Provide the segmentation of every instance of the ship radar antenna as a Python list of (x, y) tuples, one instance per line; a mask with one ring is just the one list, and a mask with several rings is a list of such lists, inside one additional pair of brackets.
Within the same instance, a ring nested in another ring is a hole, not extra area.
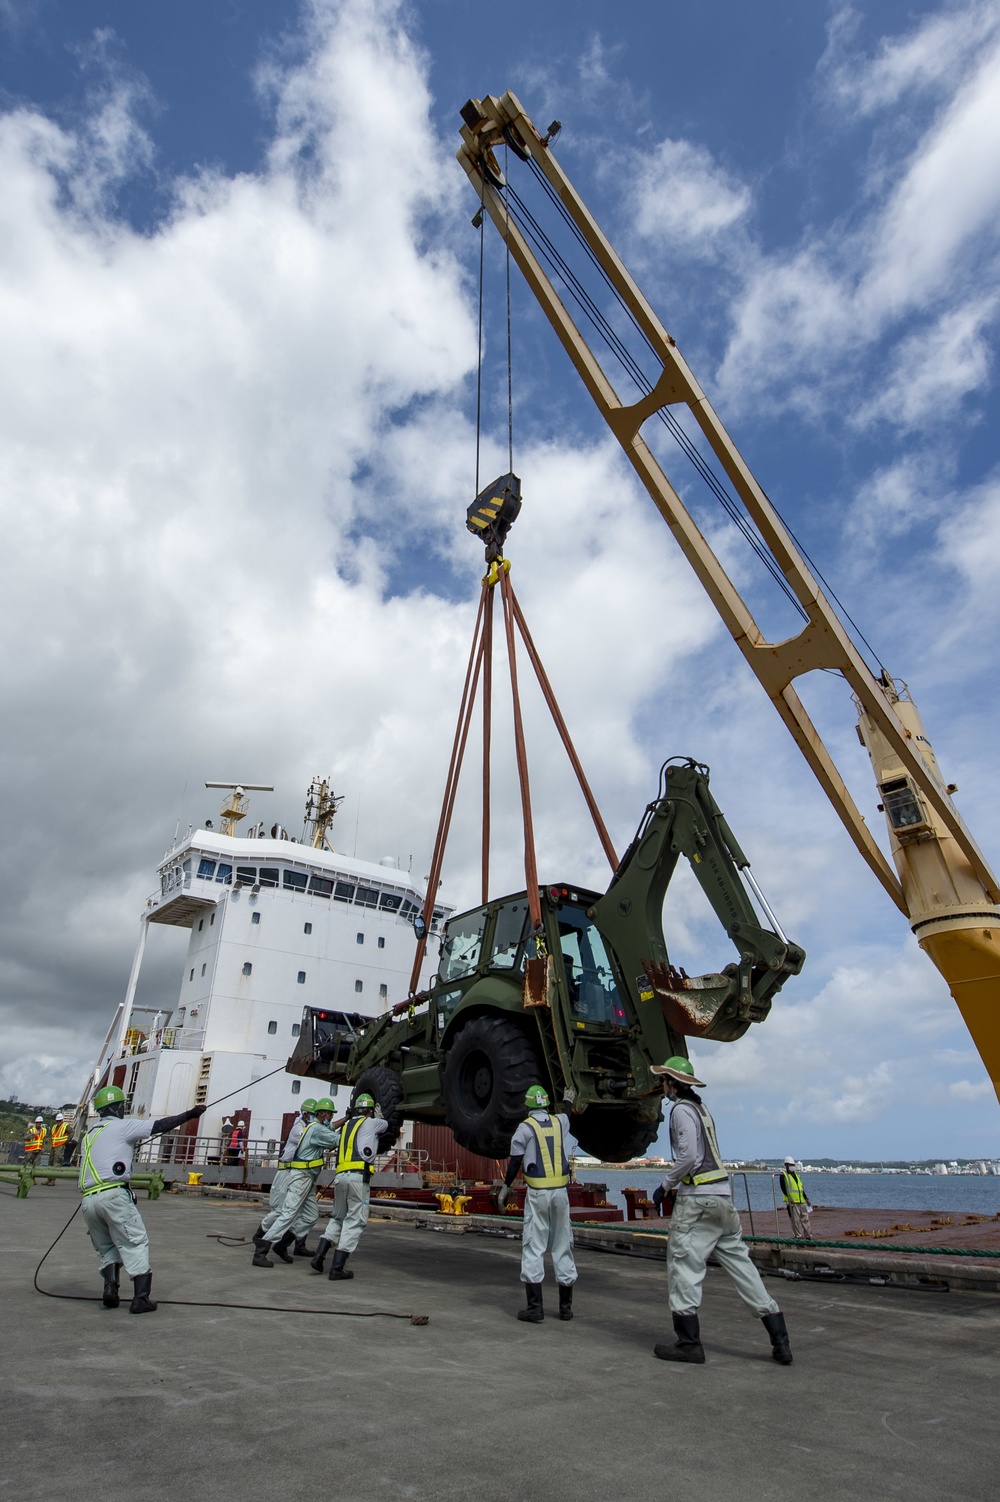
[(249, 791), (273, 791), (273, 785), (210, 781), (206, 781), (204, 785), (208, 789), (227, 789), (228, 795), (224, 800), (220, 811), (221, 825), (221, 833), (227, 836), (235, 836), (237, 832), (237, 825), (246, 815), (248, 808), (248, 800), (245, 794)]
[(343, 795), (336, 795), (332, 792), (329, 779), (322, 779), (316, 775), (312, 781), (307, 792), (304, 841), (309, 843), (314, 849), (333, 848), (328, 839), (328, 832), (337, 811), (343, 800)]

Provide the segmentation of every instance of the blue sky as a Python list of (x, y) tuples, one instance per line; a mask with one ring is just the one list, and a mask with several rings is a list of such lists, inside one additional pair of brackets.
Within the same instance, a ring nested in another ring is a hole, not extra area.
[[(1000, 18), (994, 5), (511, 4), (495, 14), (457, 3), (79, 5), (0, 3), (1, 323), (7, 350), (0, 429), (8, 545), (3, 597), (8, 856), (0, 949), (9, 1052), (0, 1063), (0, 1089), (57, 1099), (74, 1094), (127, 977), (137, 916), (172, 827), (212, 812), (192, 789), (227, 772), (275, 784), (274, 813), (286, 820), (312, 774), (332, 769), (362, 853), (397, 852), (425, 871), (480, 565), (461, 525), (474, 479), (476, 201), (453, 157), (463, 100), (512, 87), (539, 125), (564, 121), (556, 152), (672, 332), (758, 476), (888, 668), (909, 682), (968, 824), (994, 862), (1000, 847), (995, 791), (998, 486), (995, 355), (1000, 294)], [(733, 1048), (699, 1048), (728, 1153), (876, 1156), (997, 1154), (997, 1101), (945, 988), (850, 845), (514, 275), (515, 456), (526, 504), (511, 543), (519, 593), (619, 847), (635, 827), (664, 755), (689, 751), (713, 766), (713, 788), (808, 965), (761, 1028)], [(600, 882), (600, 859), (533, 704), (542, 872)], [(506, 467), (502, 265), (497, 237), (487, 240), (486, 472)], [(782, 606), (676, 456), (663, 459), (766, 627), (783, 630)], [(842, 687), (826, 679), (804, 694), (875, 829), (875, 793)], [(673, 949), (690, 970), (728, 959), (690, 884), (681, 883), (669, 914)], [(474, 901), (476, 860), (471, 801), (445, 873), (451, 901)], [(518, 885), (517, 822), (498, 820), (497, 882)], [(180, 959), (168, 945), (152, 957), (152, 982), (170, 1000)]]

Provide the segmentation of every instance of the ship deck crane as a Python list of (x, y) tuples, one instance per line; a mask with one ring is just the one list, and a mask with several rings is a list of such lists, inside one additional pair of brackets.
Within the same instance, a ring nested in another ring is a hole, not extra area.
[[(604, 418), (677, 541), (732, 636), (794, 738), (858, 850), (896, 906), (907, 916), (918, 943), (945, 977), (1000, 1099), (1000, 885), (951, 798), (955, 788), (944, 781), (919, 715), (905, 685), (871, 671), (794, 540), (746, 463), (678, 348), (549, 149), (558, 121), (542, 136), (512, 93), (469, 100), (462, 109), (462, 144), (457, 155), (478, 196)], [(641, 434), (649, 418), (686, 407), (735, 491), (776, 574), (790, 591), (806, 624), (785, 641), (770, 642)], [(651, 380), (630, 372), (644, 394), (624, 403), (534, 250), (538, 240), (501, 168), (498, 152), (527, 164), (568, 220), (574, 234), (609, 283), (655, 358), (659, 371)], [(888, 829), (892, 865), (876, 841), (793, 685), (798, 678), (821, 669), (838, 672), (850, 686), (858, 713), (858, 734), (871, 760)]]

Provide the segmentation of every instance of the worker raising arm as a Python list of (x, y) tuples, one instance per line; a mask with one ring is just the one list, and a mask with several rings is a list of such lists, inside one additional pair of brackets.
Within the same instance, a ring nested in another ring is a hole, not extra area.
[(335, 1249), (328, 1278), (335, 1280), (353, 1278), (353, 1272), (345, 1270), (346, 1261), (357, 1246), (368, 1220), (372, 1166), (379, 1149), (379, 1139), (390, 1127), (372, 1095), (363, 1091), (355, 1098), (340, 1134), (334, 1184), (334, 1208), (311, 1264), (316, 1272), (322, 1272), (325, 1255), (331, 1247)]
[(199, 1105), (172, 1117), (150, 1121), (125, 1115), (125, 1093), (116, 1085), (99, 1088), (92, 1101), (101, 1123), (87, 1131), (82, 1141), (79, 1186), (83, 1196), (82, 1214), (104, 1278), (103, 1305), (107, 1308), (119, 1307), (119, 1278), (122, 1261), (134, 1285), (130, 1313), (153, 1312), (158, 1306), (150, 1298), (151, 1279), (148, 1235), (130, 1186), (134, 1150), (138, 1143), (201, 1117), (207, 1107)]

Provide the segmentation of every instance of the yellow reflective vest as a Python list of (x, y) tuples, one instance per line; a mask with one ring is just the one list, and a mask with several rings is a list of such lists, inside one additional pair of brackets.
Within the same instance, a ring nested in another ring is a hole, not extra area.
[(336, 1172), (366, 1170), (369, 1166), (368, 1161), (361, 1156), (355, 1145), (360, 1128), (367, 1118), (361, 1116), (346, 1123), (341, 1133), (336, 1164)]
[(797, 1173), (786, 1167), (783, 1172), (782, 1177), (784, 1181), (782, 1190), (785, 1203), (801, 1204), (806, 1202), (806, 1196), (801, 1178)]
[(59, 1148), (65, 1145), (68, 1139), (69, 1133), (69, 1124), (65, 1121), (60, 1122), (55, 1122), (51, 1130), (51, 1139), (53, 1148)]
[(564, 1150), (562, 1128), (557, 1118), (551, 1116), (546, 1125), (529, 1115), (527, 1124), (535, 1137), (538, 1151), (538, 1161), (536, 1172), (532, 1174), (524, 1173), (525, 1181), (529, 1187), (550, 1189), (566, 1186), (570, 1179)]

